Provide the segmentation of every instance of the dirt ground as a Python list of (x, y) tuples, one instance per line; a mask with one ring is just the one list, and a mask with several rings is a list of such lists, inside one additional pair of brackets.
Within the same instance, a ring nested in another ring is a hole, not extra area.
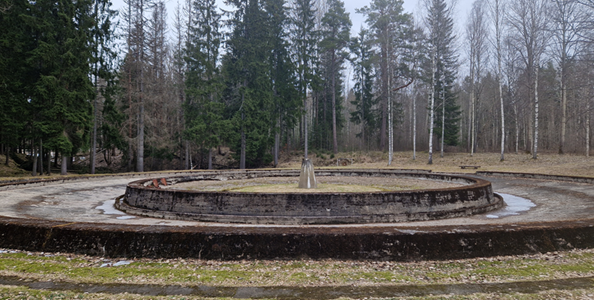
[[(442, 159), (437, 151), (433, 156), (433, 164), (428, 165), (428, 152), (417, 152), (416, 159), (413, 160), (413, 152), (395, 152), (392, 164), (388, 166), (388, 153), (376, 152), (346, 152), (338, 153), (334, 159), (326, 158), (322, 159), (315, 154), (309, 155), (316, 167), (326, 166), (331, 167), (336, 167), (337, 159), (351, 159), (354, 164), (347, 164), (348, 167), (361, 168), (384, 168), (407, 169), (425, 169), (437, 172), (472, 173), (479, 171), (493, 171), (516, 172), (562, 175), (585, 176), (594, 177), (594, 157), (587, 157), (579, 155), (540, 154), (535, 161), (530, 154), (518, 154), (506, 153), (504, 161), (500, 161), (500, 153), (475, 153), (473, 157), (466, 153), (446, 153)], [(302, 160), (298, 155), (282, 161), (279, 167), (286, 168), (299, 168)], [(479, 166), (479, 169), (461, 169), (460, 166)]]
[(316, 176), (318, 183), (318, 189), (312, 189), (310, 190), (297, 188), (298, 178), (292, 177), (269, 177), (239, 180), (221, 181), (194, 181), (175, 184), (170, 187), (172, 189), (184, 189), (206, 191), (224, 191), (263, 192), (267, 193), (276, 192), (323, 192), (359, 192), (413, 190), (417, 189), (438, 188), (447, 188), (461, 186), (462, 184), (453, 182), (433, 180), (427, 180), (411, 178), (399, 178), (395, 181), (394, 178), (374, 177), (327, 176)]

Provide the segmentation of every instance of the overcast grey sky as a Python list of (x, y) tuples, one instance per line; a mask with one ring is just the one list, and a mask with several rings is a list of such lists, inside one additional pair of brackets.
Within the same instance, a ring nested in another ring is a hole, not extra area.
[[(364, 21), (364, 17), (361, 15), (356, 13), (355, 10), (364, 6), (369, 5), (370, 0), (344, 0), (346, 10), (349, 12), (353, 25), (351, 32), (353, 36), (357, 34)], [(456, 21), (458, 30), (460, 32), (472, 3), (475, 0), (458, 0), (455, 8), (456, 12)], [(404, 8), (406, 12), (416, 14), (420, 13), (421, 0), (404, 0)], [(166, 0), (168, 15), (170, 21), (169, 24), (169, 28), (171, 28), (173, 23), (173, 18), (176, 7), (178, 3), (178, 0)], [(114, 9), (119, 10), (123, 8), (125, 4), (123, 0), (112, 0)], [(216, 0), (221, 4), (224, 2), (221, 0)], [(184, 0), (180, 0), (182, 4)]]
[[(464, 32), (463, 28), (468, 14), (474, 0), (445, 0), (449, 3), (455, 2), (454, 6), (455, 12), (455, 20), (456, 25), (455, 32), (458, 38), (457, 42), (460, 46), (463, 42), (464, 36)], [(369, 5), (371, 0), (344, 0), (345, 8), (350, 15), (353, 25), (351, 31), (351, 36), (356, 36), (364, 22), (364, 16), (355, 12), (356, 9)], [(414, 15), (418, 19), (424, 17), (424, 13), (422, 10), (422, 0), (404, 0), (403, 6), (405, 11)], [(178, 6), (178, 2), (183, 4), (184, 0), (166, 0), (167, 11), (169, 20), (168, 24), (170, 36), (172, 34), (173, 20), (176, 8)], [(113, 9), (120, 10), (125, 7), (124, 0), (113, 0)], [(461, 71), (465, 70), (465, 66), (463, 57), (467, 54), (463, 51), (460, 52)], [(345, 71), (345, 76), (350, 77), (350, 66)], [(223, 4), (223, 0), (217, 0), (218, 3)]]

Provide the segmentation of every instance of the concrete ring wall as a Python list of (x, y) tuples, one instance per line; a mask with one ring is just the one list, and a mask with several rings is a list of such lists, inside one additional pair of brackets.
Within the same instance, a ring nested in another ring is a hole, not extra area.
[(253, 171), (225, 171), (207, 172), (197, 175), (135, 181), (128, 184), (124, 199), (116, 203), (117, 207), (127, 213), (161, 218), (210, 222), (233, 223), (294, 225), (309, 224), (384, 223), (430, 220), (465, 216), (482, 213), (503, 207), (503, 202), (501, 198), (493, 194), (490, 182), (465, 176), (428, 173), (410, 173), (392, 170), (316, 170), (316, 176), (341, 176), (411, 178), (430, 180), (439, 180), (462, 183), (463, 186), (444, 189), (432, 189), (386, 192), (332, 193), (274, 193), (218, 192), (160, 189), (159, 182), (163, 180), (162, 184), (173, 185), (180, 182), (203, 180), (231, 180), (267, 177), (298, 177), (299, 170), (277, 170), (269, 171), (255, 170)]

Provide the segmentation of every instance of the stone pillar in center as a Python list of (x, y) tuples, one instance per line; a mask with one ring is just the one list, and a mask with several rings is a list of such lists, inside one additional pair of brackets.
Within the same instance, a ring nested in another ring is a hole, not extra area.
[(302, 163), (299, 180), (298, 188), (307, 188), (305, 189), (317, 188), (317, 182), (315, 176), (313, 163), (307, 158), (302, 159)]

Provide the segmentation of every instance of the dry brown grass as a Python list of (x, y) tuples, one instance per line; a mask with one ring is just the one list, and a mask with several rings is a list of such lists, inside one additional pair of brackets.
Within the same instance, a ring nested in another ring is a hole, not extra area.
[(21, 176), (25, 175), (26, 172), (18, 167), (18, 165), (11, 159), (9, 159), (9, 165), (7, 166), (6, 167), (5, 162), (6, 156), (2, 155), (0, 155), (0, 177), (6, 177)]
[[(498, 153), (476, 153), (472, 157), (467, 153), (445, 153), (443, 158), (439, 157), (439, 152), (433, 154), (433, 165), (428, 165), (428, 152), (417, 152), (416, 160), (412, 159), (412, 151), (409, 152), (395, 152), (392, 165), (387, 167), (388, 154), (380, 152), (344, 152), (337, 154), (335, 159), (320, 160), (317, 156), (314, 161), (315, 166), (336, 166), (336, 158), (348, 158), (353, 160), (354, 164), (346, 167), (353, 168), (384, 168), (407, 169), (423, 169), (438, 172), (473, 173), (477, 171), (473, 169), (460, 169), (461, 165), (473, 165), (480, 166), (479, 171), (497, 171), (581, 176), (594, 177), (594, 157), (589, 157), (574, 155), (542, 154), (535, 160), (528, 154), (505, 154), (505, 161), (500, 161)], [(300, 158), (296, 157), (281, 164), (280, 167), (287, 168), (300, 168)]]

